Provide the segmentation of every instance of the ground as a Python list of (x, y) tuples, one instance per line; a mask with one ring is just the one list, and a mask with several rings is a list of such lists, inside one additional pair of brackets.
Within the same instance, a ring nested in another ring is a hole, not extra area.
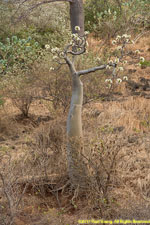
[[(103, 203), (104, 212), (98, 210), (92, 200), (86, 196), (76, 198), (74, 203), (73, 201), (74, 195), (68, 193), (69, 189), (65, 188), (55, 192), (49, 191), (49, 193), (40, 194), (41, 190), (36, 183), (35, 188), (29, 186), (23, 198), (23, 202), (15, 219), (15, 224), (20, 225), (38, 225), (60, 224), (69, 225), (78, 224), (78, 219), (88, 219), (93, 218), (98, 219), (102, 218), (111, 219), (125, 218), (123, 219), (149, 219), (150, 199), (150, 168), (149, 164), (150, 156), (150, 106), (149, 102), (150, 94), (149, 78), (150, 70), (149, 66), (142, 68), (132, 63), (127, 67), (125, 72), (129, 79), (120, 86), (119, 91), (122, 95), (115, 94), (112, 98), (105, 98), (86, 104), (83, 109), (83, 125), (86, 150), (97, 149), (97, 144), (101, 145), (101, 139), (104, 142), (108, 158), (110, 153), (119, 150), (119, 155), (116, 163), (113, 187), (109, 187), (109, 204)], [(5, 153), (12, 156), (12, 160), (19, 160), (24, 158), (27, 152), (31, 150), (36, 143), (35, 140), (43, 131), (47, 136), (47, 131), (45, 127), (54, 128), (55, 124), (65, 130), (66, 118), (67, 114), (60, 118), (59, 121), (55, 121), (55, 114), (51, 115), (45, 104), (41, 101), (35, 101), (31, 106), (29, 118), (23, 119), (19, 116), (20, 112), (19, 113), (8, 98), (6, 103), (0, 112), (1, 117), (0, 134), (0, 150), (2, 155)], [(150, 44), (149, 33), (146, 33), (137, 39), (135, 45), (129, 49), (133, 52), (137, 49), (141, 49), (140, 56), (144, 57), (146, 60), (150, 60)], [(64, 172), (64, 178), (62, 175), (62, 180), (55, 180), (53, 186), (54, 190), (65, 185), (68, 179), (64, 168), (61, 172), (54, 170), (52, 174), (58, 175)], [(5, 215), (7, 206), (6, 201), (3, 197), (3, 192), (0, 192), (0, 211), (1, 215)], [(89, 47), (97, 51), (99, 41), (89, 38)], [(65, 158), (57, 161), (57, 165), (62, 165)], [(2, 162), (8, 161), (6, 156)], [(108, 166), (109, 161), (106, 160), (106, 165)], [(96, 159), (93, 163), (97, 164)], [(37, 175), (35, 170), (34, 177)], [(92, 154), (91, 158), (95, 159)], [(137, 61), (137, 56), (134, 60)], [(146, 81), (146, 87), (144, 86)]]

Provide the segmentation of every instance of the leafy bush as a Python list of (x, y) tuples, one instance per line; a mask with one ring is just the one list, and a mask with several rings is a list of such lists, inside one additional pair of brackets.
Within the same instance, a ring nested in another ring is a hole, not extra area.
[(33, 63), (36, 59), (37, 60), (40, 55), (40, 48), (38, 43), (31, 39), (33, 38), (29, 37), (26, 39), (21, 39), (16, 36), (12, 36), (12, 38), (7, 38), (5, 42), (5, 43), (0, 42), (0, 74), (5, 74), (7, 73), (16, 75), (17, 72), (17, 74), (20, 72), (26, 71)]
[(31, 71), (33, 65), (35, 61), (41, 58), (43, 52), (40, 47), (38, 43), (30, 37), (26, 39), (21, 39), (16, 36), (12, 36), (11, 38), (7, 38), (5, 42), (0, 42), (0, 71), (1, 79), (0, 88), (3, 96), (10, 98), (15, 106), (21, 111), (24, 117), (28, 117), (29, 109), (33, 99), (33, 90), (34, 90), (33, 86), (34, 80), (33, 80), (31, 75), (29, 75)]
[(110, 0), (106, 1), (102, 0), (87, 0), (85, 4), (85, 23), (86, 29), (90, 31), (96, 33), (94, 34), (103, 38), (105, 37), (109, 38), (114, 36), (117, 33), (121, 33), (125, 32), (131, 28), (147, 28), (150, 26), (149, 19), (150, 15), (149, 10), (150, 10), (150, 6), (147, 0), (143, 1), (136, 0), (132, 1), (122, 1), (118, 0), (114, 1)]
[(122, 6), (120, 2), (119, 3), (110, 1), (98, 0), (88, 0), (85, 5), (85, 18), (86, 24), (85, 22), (86, 29), (92, 32), (94, 31), (94, 32), (97, 36), (101, 36), (104, 37), (107, 35), (108, 39), (110, 36), (114, 36), (119, 30), (121, 26), (123, 26), (122, 10)]

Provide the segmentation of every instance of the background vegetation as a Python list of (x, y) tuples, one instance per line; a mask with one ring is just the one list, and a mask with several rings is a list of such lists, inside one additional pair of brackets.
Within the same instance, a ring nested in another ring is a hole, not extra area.
[[(135, 0), (131, 1), (111, 0), (86, 0), (84, 4), (85, 10), (85, 28), (89, 31), (87, 53), (81, 56), (75, 61), (78, 69), (85, 68), (107, 62), (119, 52), (111, 42), (119, 35), (128, 34), (135, 43), (128, 46), (125, 60), (129, 62), (123, 65), (124, 70), (119, 72), (116, 78), (123, 79), (120, 85), (113, 80), (112, 72), (109, 68), (105, 70), (82, 78), (84, 85), (84, 96), (83, 123), (86, 155), (84, 160), (88, 165), (91, 176), (86, 193), (80, 195), (77, 190), (72, 190), (68, 181), (65, 148), (66, 139), (65, 134), (66, 119), (71, 97), (71, 81), (68, 70), (64, 64), (60, 69), (56, 64), (50, 51), (54, 47), (63, 47), (70, 39), (68, 5), (63, 3), (57, 3), (41, 6), (23, 19), (23, 8), (17, 11), (16, 6), (10, 2), (0, 1), (0, 163), (0, 224), (37, 224), (77, 224), (78, 219), (94, 218), (115, 219), (119, 218), (130, 219), (149, 219), (150, 181), (149, 172), (149, 161), (150, 113), (149, 100), (150, 82), (149, 78), (150, 68), (150, 41), (149, 37), (150, 25), (150, 5), (148, 0), (143, 1)], [(110, 86), (106, 79), (112, 79), (113, 84)], [(125, 75), (128, 79), (123, 81)]]

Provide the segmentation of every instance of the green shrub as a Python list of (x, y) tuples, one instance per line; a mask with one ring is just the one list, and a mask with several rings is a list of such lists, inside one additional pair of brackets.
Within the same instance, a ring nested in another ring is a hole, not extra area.
[(40, 48), (38, 43), (34, 41), (31, 37), (29, 37), (26, 39), (21, 39), (16, 36), (12, 36), (11, 38), (7, 38), (5, 42), (4, 43), (0, 42), (0, 74), (4, 74), (3, 75), (7, 73), (16, 75), (16, 73), (20, 72), (25, 71), (32, 65), (34, 61), (38, 59), (40, 55)]
[(85, 6), (85, 23), (86, 29), (90, 31), (96, 33), (94, 34), (98, 36), (105, 37), (107, 34), (107, 37), (112, 36), (114, 36), (120, 29), (124, 22), (123, 20), (122, 11), (122, 7), (121, 3), (119, 4), (116, 3), (116, 2), (100, 0), (87, 0)]
[(148, 0), (143, 1), (139, 0), (129, 1), (122, 1), (118, 0), (114, 1), (110, 0), (105, 1), (103, 0), (87, 0), (85, 4), (85, 25), (86, 29), (90, 31), (95, 33), (96, 36), (99, 36), (103, 38), (106, 37), (108, 38), (113, 37), (116, 33), (119, 34), (126, 32), (126, 30), (135, 29), (146, 28), (150, 27), (150, 23), (149, 21), (150, 15), (149, 10), (150, 12), (150, 5)]

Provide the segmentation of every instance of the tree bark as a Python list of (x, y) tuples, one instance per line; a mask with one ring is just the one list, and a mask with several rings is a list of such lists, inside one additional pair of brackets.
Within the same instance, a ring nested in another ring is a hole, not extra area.
[(67, 122), (67, 136), (68, 140), (67, 147), (68, 167), (69, 176), (72, 184), (74, 187), (79, 186), (83, 188), (87, 187), (87, 170), (83, 160), (83, 142), (82, 123), (82, 119), (81, 115), (82, 111), (83, 95), (83, 85), (79, 77), (75, 71), (73, 74), (72, 72), (72, 95), (70, 108), (68, 117)]
[[(72, 2), (70, 2), (70, 18), (72, 33), (77, 33), (77, 32), (82, 36), (84, 33), (84, 13), (83, 4), (83, 0), (75, 0)], [(80, 31), (76, 31), (75, 28), (75, 26), (79, 26), (80, 27)]]
[[(73, 61), (68, 64), (68, 65), (70, 69), (72, 80), (72, 96), (71, 101), (70, 108), (67, 121), (67, 139), (68, 137), (67, 146), (68, 170), (68, 171), (71, 182), (74, 187), (78, 186), (82, 187), (82, 188), (87, 186), (87, 169), (83, 159), (83, 142), (82, 121), (82, 116), (83, 92), (83, 85), (80, 79), (80, 77), (77, 73), (74, 67), (74, 58)], [(84, 34), (84, 19), (83, 0), (75, 0), (72, 2), (70, 2), (70, 20), (72, 33), (77, 33), (81, 36), (85, 35)], [(76, 26), (80, 27), (80, 30), (75, 30)], [(76, 51), (75, 48), (74, 51)]]

